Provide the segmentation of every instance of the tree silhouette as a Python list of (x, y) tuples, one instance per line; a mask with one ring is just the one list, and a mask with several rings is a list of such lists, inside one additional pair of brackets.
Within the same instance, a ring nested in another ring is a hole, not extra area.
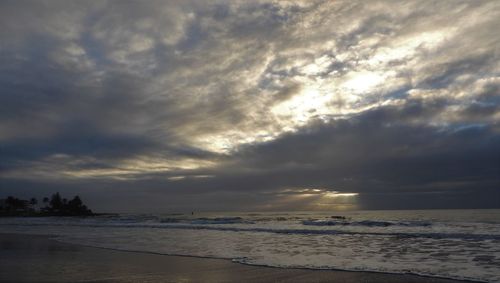
[(68, 205), (71, 207), (81, 207), (83, 203), (82, 202), (79, 196), (78, 195), (73, 198), (73, 199), (69, 201)]
[(5, 202), (7, 206), (7, 210), (10, 211), (15, 211), (19, 209), (25, 209), (27, 205), (27, 201), (22, 200), (11, 196), (8, 196)]
[(15, 216), (22, 215), (24, 216), (41, 215), (70, 216), (90, 216), (94, 213), (84, 205), (80, 197), (76, 196), (72, 199), (68, 201), (66, 198), (62, 198), (58, 191), (51, 196), (50, 202), (48, 197), (44, 197), (43, 202), (47, 205), (38, 212), (35, 211), (35, 207), (38, 203), (37, 198), (31, 198), (29, 201), (20, 199), (10, 196), (5, 200), (5, 206), (0, 207), (0, 216), (3, 215)]
[(63, 206), (63, 203), (60, 195), (59, 192), (56, 192), (56, 193), (52, 195), (52, 197), (50, 201), (50, 208), (52, 211), (56, 211), (56, 212), (61, 210)]
[(67, 209), (67, 213), (73, 215), (88, 215), (92, 214), (91, 210), (90, 210), (84, 205), (79, 196), (75, 196), (73, 199), (68, 202), (66, 207)]

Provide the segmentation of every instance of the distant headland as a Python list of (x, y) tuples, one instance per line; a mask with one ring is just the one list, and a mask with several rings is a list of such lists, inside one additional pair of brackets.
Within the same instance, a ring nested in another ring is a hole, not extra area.
[(50, 199), (44, 196), (41, 206), (35, 197), (28, 200), (19, 199), (10, 195), (5, 199), (0, 199), (0, 216), (27, 216), (31, 217), (38, 216), (92, 216), (96, 215), (85, 205), (83, 203), (81, 199), (78, 195), (69, 201), (65, 198), (62, 198), (58, 191), (57, 193), (53, 194)]

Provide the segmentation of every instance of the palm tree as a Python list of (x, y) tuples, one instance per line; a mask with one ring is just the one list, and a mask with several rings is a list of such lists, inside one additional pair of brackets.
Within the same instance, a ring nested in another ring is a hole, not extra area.
[(62, 199), (59, 193), (57, 191), (57, 193), (52, 195), (52, 197), (50, 201), (50, 209), (56, 211), (58, 211), (63, 208), (63, 204)]

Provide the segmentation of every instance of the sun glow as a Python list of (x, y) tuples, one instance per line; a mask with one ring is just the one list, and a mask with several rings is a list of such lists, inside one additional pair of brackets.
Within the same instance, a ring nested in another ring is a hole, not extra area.
[(356, 93), (363, 93), (368, 92), (379, 85), (385, 80), (384, 76), (378, 73), (363, 71), (364, 72), (359, 72), (351, 74), (350, 79), (342, 85), (345, 89), (350, 90)]
[(412, 58), (420, 51), (425, 50), (431, 50), (435, 48), (456, 32), (456, 29), (448, 29), (450, 28), (438, 31), (425, 32), (394, 41), (392, 45), (387, 47), (381, 48), (379, 50), (371, 59), (365, 62), (372, 66), (378, 66), (387, 64), (392, 61), (407, 59), (407, 60)]
[(331, 190), (324, 188), (297, 188), (293, 189), (288, 189), (281, 191), (284, 193), (285, 199), (293, 200), (301, 200), (305, 206), (311, 209), (318, 209), (322, 210), (326, 209), (337, 210), (348, 210), (359, 209), (357, 196), (358, 197), (359, 193), (353, 192), (342, 192)]
[(310, 85), (306, 85), (300, 93), (294, 96), (290, 99), (279, 104), (270, 111), (279, 118), (284, 118), (288, 123), (290, 122), (296, 125), (303, 125), (310, 119), (315, 116), (329, 114), (332, 112), (328, 105), (332, 99), (331, 94), (326, 93), (316, 86)]
[(322, 199), (328, 199), (337, 198), (345, 200), (353, 199), (359, 195), (359, 193), (346, 192), (332, 191), (327, 189), (317, 188), (306, 188), (300, 189), (286, 189), (281, 192), (282, 194), (301, 197), (309, 197), (314, 196), (318, 197)]
[(341, 193), (334, 191), (328, 191), (330, 192), (325, 192), (325, 197), (333, 198), (346, 197), (354, 197), (360, 195), (357, 193)]

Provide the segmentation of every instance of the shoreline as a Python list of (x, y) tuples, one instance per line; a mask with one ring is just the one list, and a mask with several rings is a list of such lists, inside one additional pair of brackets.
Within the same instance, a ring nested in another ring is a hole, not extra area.
[(390, 272), (366, 270), (353, 270), (333, 268), (324, 268), (292, 267), (283, 267), (260, 264), (254, 264), (236, 261), (230, 258), (223, 258), (204, 256), (173, 254), (147, 251), (127, 250), (103, 247), (99, 247), (82, 244), (67, 242), (53, 238), (50, 238), (53, 236), (41, 235), (34, 235), (42, 237), (47, 236), (51, 241), (55, 241), (60, 243), (74, 245), (89, 248), (93, 248), (106, 250), (120, 252), (130, 253), (147, 254), (171, 257), (182, 257), (200, 259), (205, 259), (222, 260), (241, 265), (258, 267), (278, 269), (304, 270), (309, 271), (326, 271), (341, 272), (364, 273), (382, 274), (391, 275), (404, 275), (415, 276), (424, 278), (437, 279), (450, 280), (454, 282), (475, 283), (489, 283), (486, 281), (481, 281), (470, 279), (458, 279), (446, 277), (414, 273), (410, 272), (404, 273)]
[(395, 282), (422, 283), (426, 282), (439, 283), (480, 282), (469, 280), (459, 280), (407, 273), (403, 274), (379, 272), (375, 271), (356, 271), (332, 269), (286, 268), (242, 263), (226, 259), (193, 256), (187, 255), (168, 255), (159, 253), (138, 251), (128, 251), (69, 243), (54, 239), (49, 235), (37, 235), (0, 233), (0, 282), (66, 282), (70, 281), (89, 282), (212, 282), (355, 282)]

